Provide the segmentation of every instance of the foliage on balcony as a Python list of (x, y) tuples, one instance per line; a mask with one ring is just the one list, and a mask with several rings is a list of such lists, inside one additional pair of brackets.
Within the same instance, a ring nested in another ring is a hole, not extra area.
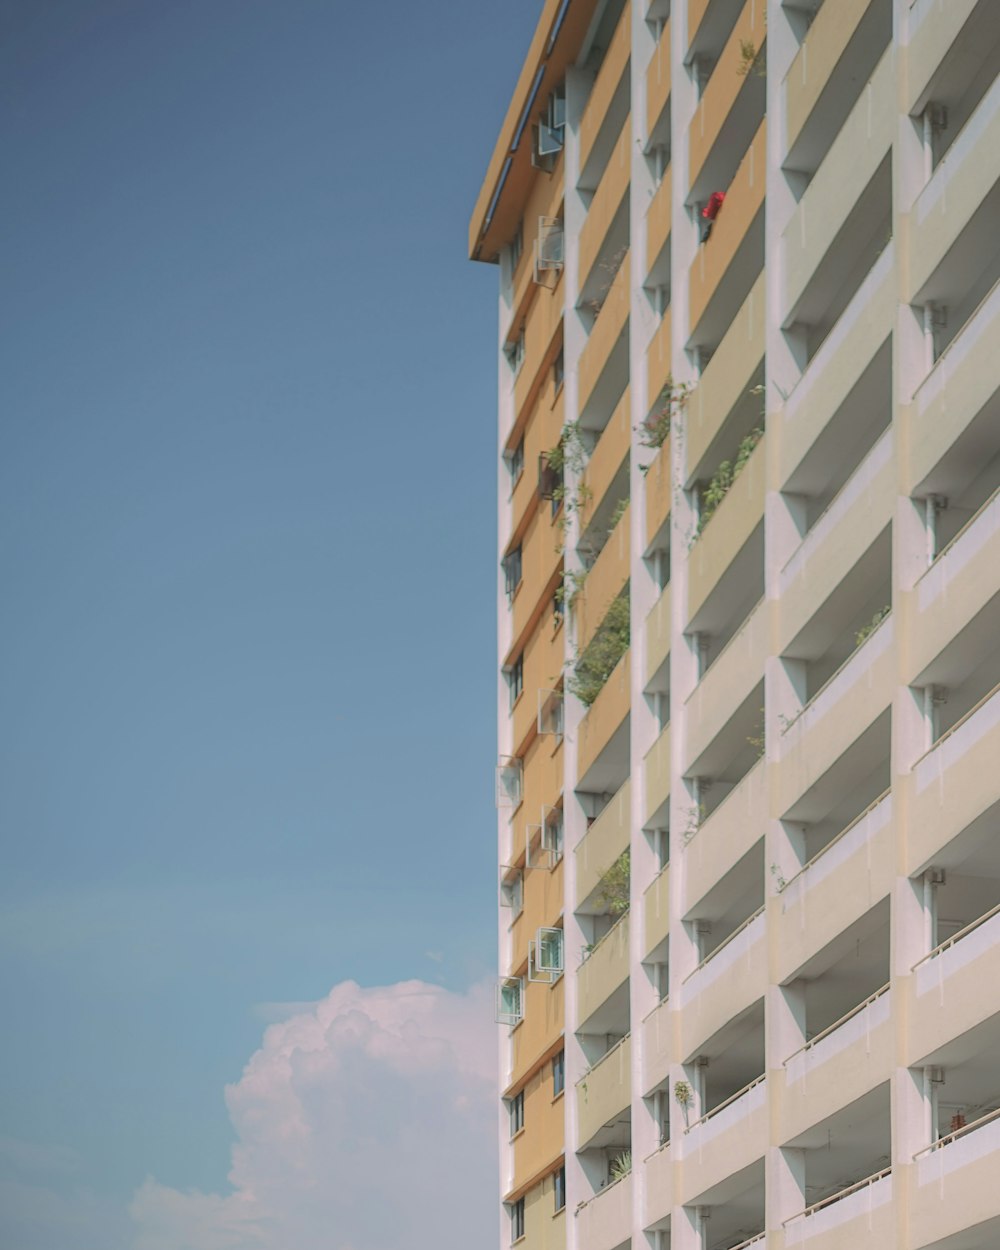
[(870, 622), (867, 623), (858, 630), (855, 635), (855, 648), (860, 647), (878, 628), (881, 623), (887, 618), (890, 613), (891, 609), (890, 605), (885, 605), (874, 614)]
[(626, 849), (601, 877), (596, 901), (598, 905), (606, 907), (609, 914), (617, 920), (621, 918), (630, 908), (630, 850)]
[(640, 444), (651, 449), (658, 449), (664, 444), (670, 433), (672, 421), (679, 416), (685, 407), (693, 389), (691, 385), (683, 383), (675, 383), (670, 373), (660, 395), (656, 409), (648, 415), (638, 428)]
[(613, 602), (593, 637), (577, 660), (566, 682), (567, 689), (587, 707), (592, 705), (630, 645), (630, 595), (627, 587), (625, 592)]
[(727, 460), (721, 463), (707, 486), (702, 489), (696, 537), (700, 535), (730, 490), (735, 480), (749, 461), (754, 450), (763, 436), (764, 430), (760, 427), (756, 427), (741, 440), (734, 462)]

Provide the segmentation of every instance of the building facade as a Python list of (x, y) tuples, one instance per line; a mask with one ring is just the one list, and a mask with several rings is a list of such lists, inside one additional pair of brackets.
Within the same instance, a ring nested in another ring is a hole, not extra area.
[(499, 266), (498, 824), (501, 1063), (501, 1243), (537, 1250), (784, 1250), (993, 1250), (1000, 1245), (1000, 3), (990, 0), (546, 0), (470, 224), (470, 255)]

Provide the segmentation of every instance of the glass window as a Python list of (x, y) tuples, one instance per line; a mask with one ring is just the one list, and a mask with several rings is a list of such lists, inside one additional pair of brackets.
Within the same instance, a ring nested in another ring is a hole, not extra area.
[(509, 1100), (508, 1105), (510, 1121), (510, 1136), (512, 1137), (524, 1127), (524, 1092), (522, 1090)]
[(553, 1093), (554, 1097), (563, 1092), (565, 1085), (565, 1056), (564, 1052), (560, 1052), (552, 1059)]
[(558, 1170), (554, 1175), (554, 1208), (557, 1213), (564, 1208), (566, 1203), (565, 1182), (565, 1167)]
[(511, 1222), (511, 1238), (512, 1242), (517, 1241), (525, 1235), (525, 1206), (524, 1199), (520, 1198), (510, 1206)]

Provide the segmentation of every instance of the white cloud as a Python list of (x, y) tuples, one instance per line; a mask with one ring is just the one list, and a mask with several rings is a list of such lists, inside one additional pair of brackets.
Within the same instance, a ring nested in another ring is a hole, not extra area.
[(233, 1148), (229, 1195), (181, 1192), (148, 1179), (136, 1194), (130, 1210), (137, 1227), (136, 1250), (399, 1250), (461, 1250), (495, 1240), (496, 1120), (495, 1116), (496, 1034), (487, 986), (460, 995), (417, 980), (365, 990), (351, 981), (337, 985), (325, 999), (269, 1028), (238, 1082), (225, 1092), (238, 1143)]

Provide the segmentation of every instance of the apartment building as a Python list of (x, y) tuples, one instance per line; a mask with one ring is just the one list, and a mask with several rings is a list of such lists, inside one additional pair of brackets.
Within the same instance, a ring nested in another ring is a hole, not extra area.
[(539, 1250), (784, 1250), (997, 1250), (1000, 1235), (1000, 5), (981, 0), (545, 0), (470, 224), (470, 256), (499, 266), (498, 810), (501, 1243)]

